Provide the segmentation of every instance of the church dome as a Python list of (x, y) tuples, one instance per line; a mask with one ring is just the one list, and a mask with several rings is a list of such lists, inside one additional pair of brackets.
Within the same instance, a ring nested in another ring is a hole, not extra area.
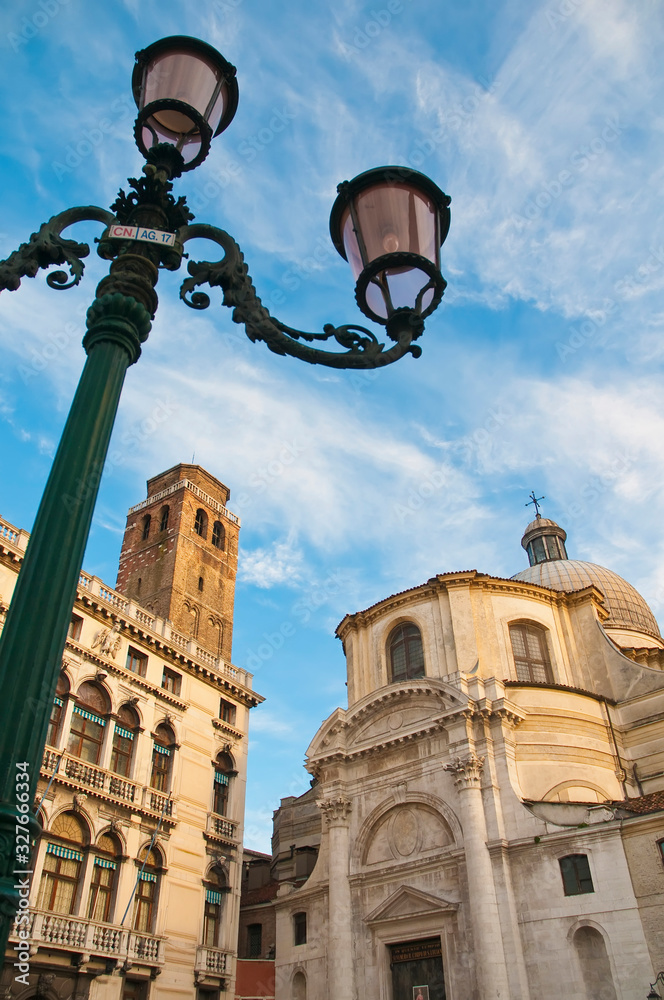
[[(661, 634), (656, 620), (647, 603), (634, 587), (615, 572), (590, 562), (568, 559), (565, 547), (566, 533), (555, 521), (542, 517), (536, 504), (537, 516), (526, 528), (521, 543), (528, 554), (530, 567), (514, 575), (513, 579), (536, 584), (558, 591), (573, 592), (594, 585), (602, 592), (609, 615), (603, 626), (612, 632), (620, 645), (631, 645), (634, 638), (629, 635), (633, 632), (643, 633), (661, 641)], [(625, 629), (628, 635), (615, 635)]]
[(623, 628), (643, 632), (660, 639), (660, 631), (655, 618), (646, 601), (633, 586), (616, 573), (604, 567), (588, 562), (578, 560), (558, 559), (535, 564), (516, 574), (513, 579), (536, 584), (558, 591), (578, 591), (594, 584), (602, 593), (611, 616), (603, 623), (605, 627)]

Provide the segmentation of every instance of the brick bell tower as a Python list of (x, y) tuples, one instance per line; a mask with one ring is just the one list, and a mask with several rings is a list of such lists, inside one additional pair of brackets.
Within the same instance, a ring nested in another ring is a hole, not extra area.
[(225, 507), (231, 491), (199, 465), (180, 464), (147, 481), (147, 499), (129, 509), (119, 563), (116, 590), (158, 616), (167, 619), (184, 635), (196, 639), (200, 646), (226, 660), (231, 661), (234, 595), (238, 556), (239, 519)]

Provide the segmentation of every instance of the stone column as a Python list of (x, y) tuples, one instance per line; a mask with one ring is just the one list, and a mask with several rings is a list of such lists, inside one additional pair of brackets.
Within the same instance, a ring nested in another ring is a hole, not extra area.
[(459, 795), (469, 894), (471, 922), (473, 927), (474, 949), (480, 1000), (509, 1000), (509, 988), (496, 895), (492, 864), (486, 844), (487, 834), (480, 782), (484, 758), (472, 753), (464, 758), (459, 757), (443, 768), (456, 774), (455, 782)]
[(351, 808), (351, 801), (342, 795), (322, 800), (318, 803), (328, 830), (329, 860), (327, 951), (328, 1000), (354, 1000), (354, 972), (352, 951), (351, 898), (349, 879), (349, 815)]

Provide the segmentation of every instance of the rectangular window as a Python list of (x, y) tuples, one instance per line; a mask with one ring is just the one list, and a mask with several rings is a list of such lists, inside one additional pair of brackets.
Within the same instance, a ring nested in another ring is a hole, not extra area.
[(148, 983), (142, 981), (125, 979), (122, 995), (122, 1000), (146, 1000)]
[(150, 933), (152, 929), (157, 884), (155, 875), (143, 872), (138, 882), (135, 900), (134, 920), (133, 924), (134, 930)]
[(294, 934), (294, 945), (301, 945), (306, 943), (307, 939), (307, 916), (305, 912), (301, 912), (294, 914), (293, 920)]
[(132, 647), (129, 647), (127, 652), (126, 669), (139, 675), (144, 677), (147, 671), (148, 657)]
[(591, 875), (588, 859), (586, 855), (572, 855), (561, 858), (559, 862), (562, 876), (565, 896), (595, 892)]
[(68, 638), (77, 641), (80, 639), (83, 622), (83, 618), (76, 615), (72, 615), (68, 630)]
[(217, 947), (219, 935), (220, 915), (220, 904), (206, 900), (204, 915), (204, 925), (203, 944), (207, 947)]
[(179, 696), (181, 691), (181, 683), (182, 679), (180, 674), (164, 666), (162, 680), (162, 688), (176, 696)]
[(56, 696), (49, 721), (49, 726), (47, 734), (47, 744), (54, 747), (57, 743), (57, 739), (59, 734), (64, 705), (62, 700)]
[(220, 705), (219, 716), (222, 721), (227, 723), (230, 725), (235, 725), (236, 711), (236, 707), (231, 703), (221, 698)]
[(108, 922), (110, 914), (111, 899), (113, 890), (116, 867), (115, 863), (96, 858), (90, 887), (90, 893), (88, 911), (88, 919), (100, 922)]
[(215, 771), (214, 788), (213, 813), (223, 816), (227, 815), (228, 806), (229, 780), (228, 776), (222, 773)]
[(660, 840), (657, 845), (659, 850), (659, 853), (660, 859), (664, 864), (664, 840)]
[(116, 723), (113, 739), (112, 751), (110, 769), (115, 773), (125, 778), (129, 777), (133, 745), (133, 733), (127, 730), (121, 729)]
[[(38, 907), (50, 911), (63, 914), (73, 914), (82, 860), (82, 855), (78, 852), (72, 851), (62, 852), (72, 856), (66, 857), (48, 851), (45, 857), (41, 880)], [(49, 848), (58, 846), (49, 845)]]
[(247, 929), (248, 939), (248, 958), (259, 958), (262, 953), (262, 924), (258, 923), (248, 925)]
[(170, 769), (170, 750), (155, 744), (153, 748), (153, 756), (151, 778), (150, 786), (158, 791), (164, 792), (168, 790), (168, 785)]
[(91, 764), (97, 764), (99, 760), (105, 724), (105, 720), (83, 710), (76, 706), (73, 713), (67, 749), (69, 753)]

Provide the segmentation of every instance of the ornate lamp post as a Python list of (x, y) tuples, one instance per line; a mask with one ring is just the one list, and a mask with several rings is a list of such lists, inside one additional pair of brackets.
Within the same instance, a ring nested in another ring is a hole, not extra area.
[(661, 1000), (661, 994), (656, 991), (655, 987), (659, 984), (664, 985), (664, 971), (658, 973), (654, 983), (650, 984), (650, 991), (648, 995), (647, 1000)]
[[(213, 138), (230, 125), (239, 101), (234, 67), (209, 45), (185, 36), (159, 40), (137, 55), (132, 84), (138, 110), (134, 137), (146, 161), (141, 179), (129, 178), (130, 193), (121, 190), (110, 211), (96, 207), (73, 208), (53, 217), (0, 266), (0, 289), (16, 290), (24, 276), (34, 277), (40, 268), (66, 264), (70, 271), (49, 272), (46, 283), (58, 290), (80, 283), (89, 246), (61, 236), (73, 223), (92, 220), (104, 226), (97, 253), (112, 263), (88, 312), (83, 344), (87, 358), (39, 509), (0, 642), (0, 913), (3, 919), (2, 947), (20, 899), (17, 884), (30, 858), (25, 830), (34, 838), (40, 830), (27, 805), (33, 798), (69, 622), (99, 484), (126, 370), (138, 360), (157, 308), (156, 286), (160, 270), (178, 270), (187, 241), (206, 237), (224, 251), (220, 261), (188, 262), (189, 277), (182, 282), (180, 296), (193, 309), (207, 309), (211, 299), (198, 286), (220, 287), (235, 322), (243, 324), (250, 341), (264, 341), (273, 352), (337, 368), (377, 368), (422, 351), (414, 342), (424, 332), (424, 318), (438, 306), (446, 284), (439, 271), (439, 250), (449, 228), (449, 199), (431, 180), (408, 168), (391, 167), (370, 171), (340, 185), (331, 220), (331, 235), (340, 253), (350, 261), (357, 281), (357, 299), (363, 313), (384, 326), (393, 344), (387, 349), (369, 329), (353, 324), (324, 327), (322, 333), (299, 332), (271, 316), (258, 298), (238, 244), (227, 232), (205, 223), (194, 224), (184, 197), (174, 198), (172, 181), (205, 160)], [(317, 345), (331, 340), (344, 350), (328, 352)]]

